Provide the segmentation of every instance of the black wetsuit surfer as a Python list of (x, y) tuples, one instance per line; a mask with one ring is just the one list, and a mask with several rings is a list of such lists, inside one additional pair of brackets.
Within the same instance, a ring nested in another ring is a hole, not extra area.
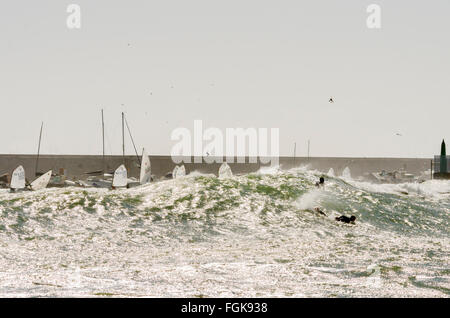
[(314, 210), (318, 213), (325, 216), (327, 215), (318, 207), (317, 206)]
[[(319, 181), (315, 183), (315, 186), (318, 188), (324, 187), (325, 183), (325, 181), (323, 177), (320, 177)], [(316, 207), (315, 206), (314, 211), (322, 215), (326, 216), (326, 214), (322, 211), (320, 207)]]
[(335, 219), (336, 221), (345, 222), (343, 223), (351, 224), (355, 224), (356, 217), (352, 215), (353, 216), (349, 217), (342, 215), (343, 216), (337, 217)]
[(315, 184), (317, 188), (323, 187), (325, 185), (324, 180), (323, 176), (322, 178), (321, 176), (318, 183), (317, 181), (316, 184)]

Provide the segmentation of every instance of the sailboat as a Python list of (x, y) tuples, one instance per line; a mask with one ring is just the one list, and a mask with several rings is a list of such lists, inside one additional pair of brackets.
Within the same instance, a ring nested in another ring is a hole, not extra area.
[(40, 153), (41, 138), (42, 136), (43, 123), (42, 121), (40, 132), (38, 146), (38, 150), (36, 160), (35, 173), (35, 177), (39, 177), (33, 181), (30, 185), (30, 189), (34, 191), (40, 190), (46, 188), (48, 185), (52, 176), (52, 170), (50, 170), (43, 174), (38, 172), (38, 165)]
[(121, 188), (127, 187), (128, 183), (127, 172), (127, 170), (124, 164), (122, 164), (115, 170), (113, 179), (112, 184), (112, 189)]
[(124, 128), (126, 123), (128, 131), (138, 158), (139, 160), (133, 138), (127, 122), (126, 121), (124, 113), (122, 111), (122, 140), (123, 160), (123, 164), (121, 165), (115, 170), (111, 188), (114, 189), (119, 188), (130, 187), (149, 182), (151, 177), (151, 168), (150, 161), (147, 154), (143, 148), (142, 161), (141, 159), (140, 166), (141, 169), (139, 183), (137, 183), (137, 179), (133, 178), (128, 179), (126, 166), (125, 165), (125, 145)]
[(25, 172), (24, 167), (20, 165), (13, 171), (10, 184), (10, 188), (11, 192), (15, 192), (28, 189), (28, 190), (37, 191), (46, 188), (49, 182), (52, 175), (52, 170), (47, 172), (36, 179), (26, 188), (27, 185), (25, 176)]
[(143, 149), (140, 168), (140, 176), (139, 181), (130, 180), (129, 178), (128, 183), (128, 187), (133, 187), (145, 184), (151, 182), (152, 177), (151, 176), (151, 165), (149, 157), (145, 149)]
[(40, 190), (46, 188), (49, 182), (52, 175), (52, 169), (43, 174), (38, 172), (38, 164), (39, 160), (41, 139), (42, 135), (43, 123), (41, 123), (41, 127), (40, 132), (36, 162), (35, 171), (35, 176), (40, 176), (31, 183), (32, 184), (27, 184), (25, 174), (25, 170), (21, 164), (12, 172), (11, 178), (10, 187), (11, 192), (15, 192), (23, 190), (28, 186), (28, 190), (32, 190), (35, 191)]
[[(123, 161), (124, 163), (115, 170), (113, 181), (112, 188), (123, 187), (133, 187), (151, 182), (151, 165), (149, 157), (145, 149), (144, 148), (142, 152), (142, 156), (140, 160), (139, 159), (134, 141), (128, 124), (125, 117), (124, 113), (122, 111), (122, 135)], [(139, 180), (132, 178), (127, 178), (127, 170), (125, 166), (125, 149), (124, 128), (125, 124), (126, 124), (137, 158), (140, 163), (140, 173)]]
[(52, 176), (52, 170), (49, 170), (49, 171), (39, 177), (30, 184), (30, 189), (34, 191), (40, 190), (46, 188), (49, 183)]
[[(92, 175), (85, 181), (78, 181), (79, 184), (85, 187), (110, 188), (114, 189), (140, 185), (151, 181), (151, 169), (150, 160), (144, 148), (143, 150), (142, 159), (140, 160), (127, 122), (126, 121), (124, 113), (122, 111), (122, 149), (123, 163), (112, 173), (106, 173), (105, 152), (104, 124), (103, 109), (102, 112), (102, 126), (103, 148), (103, 164), (102, 170), (89, 172), (85, 174)], [(132, 178), (128, 178), (128, 172), (125, 163), (125, 124), (126, 124), (138, 158), (141, 170), (139, 180)], [(95, 176), (103, 173), (103, 177), (101, 178)]]
[(19, 165), (18, 167), (13, 170), (11, 178), (10, 187), (11, 192), (16, 192), (22, 190), (24, 190), (26, 185), (25, 175), (25, 171), (22, 165)]
[(231, 178), (233, 176), (232, 171), (229, 165), (225, 162), (220, 166), (218, 173), (219, 178)]
[(182, 177), (183, 177), (187, 174), (186, 173), (184, 165), (179, 165), (181, 166), (175, 166), (172, 173), (172, 178), (175, 179)]
[(119, 188), (123, 188), (128, 186), (128, 183), (127, 170), (125, 166), (125, 149), (124, 128), (124, 114), (122, 111), (122, 138), (123, 160), (123, 164), (121, 165), (115, 170), (112, 182), (112, 184), (111, 188), (114, 189)]
[(148, 183), (151, 181), (151, 165), (150, 160), (146, 151), (143, 149), (141, 164), (140, 177), (140, 185)]
[(100, 170), (86, 172), (85, 175), (89, 176), (86, 181), (80, 180), (76, 182), (79, 186), (86, 187), (107, 188), (111, 188), (112, 183), (111, 174), (105, 174), (105, 142), (104, 119), (104, 113), (102, 108), (101, 112), (102, 126), (102, 169)]
[[(78, 181), (78, 184), (84, 187), (107, 188), (114, 188), (127, 186), (127, 170), (125, 166), (125, 156), (124, 133), (124, 115), (122, 112), (122, 137), (123, 159), (123, 163), (112, 173), (106, 173), (105, 150), (105, 141), (104, 118), (103, 108), (101, 111), (102, 123), (102, 169), (95, 171), (87, 172), (84, 174), (90, 175), (86, 181)], [(123, 177), (126, 177), (124, 182)]]

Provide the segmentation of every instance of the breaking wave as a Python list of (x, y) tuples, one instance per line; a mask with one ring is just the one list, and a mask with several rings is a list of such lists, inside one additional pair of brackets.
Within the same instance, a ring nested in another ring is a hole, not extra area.
[[(343, 178), (327, 176), (324, 190), (314, 186), (321, 173), (301, 168), (283, 171), (277, 168), (265, 168), (257, 173), (232, 176), (220, 179), (212, 175), (195, 174), (125, 190), (65, 188), (19, 193), (0, 190), (0, 243), (1, 249), (0, 296), (106, 296), (110, 295), (180, 297), (351, 296), (448, 296), (450, 287), (448, 260), (449, 246), (450, 182), (433, 180), (422, 183), (375, 184), (353, 180), (347, 170)], [(337, 223), (334, 218), (342, 214), (356, 216), (356, 225)], [(327, 214), (323, 217), (313, 210), (318, 206)]]

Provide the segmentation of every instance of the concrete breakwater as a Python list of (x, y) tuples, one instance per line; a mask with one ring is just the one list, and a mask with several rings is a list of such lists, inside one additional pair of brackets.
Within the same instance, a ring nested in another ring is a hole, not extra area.
[[(280, 157), (279, 162), (281, 169), (288, 169), (305, 165), (312, 169), (316, 169), (325, 173), (332, 167), (336, 175), (341, 175), (344, 169), (348, 167), (353, 177), (362, 176), (366, 173), (378, 172), (382, 170), (391, 171), (403, 169), (407, 172), (417, 175), (430, 169), (430, 159), (410, 158), (369, 158), (315, 157), (308, 158), (302, 157)], [(120, 164), (125, 163), (130, 177), (139, 177), (139, 162), (137, 156), (105, 156), (104, 161), (102, 156), (92, 155), (40, 155), (39, 159), (38, 172), (45, 172), (52, 169), (55, 174), (63, 169), (68, 179), (85, 179), (89, 176), (88, 172), (101, 171), (105, 165), (105, 172), (113, 172)], [(28, 179), (34, 179), (36, 160), (36, 155), (0, 155), (0, 175), (9, 174), (19, 165), (23, 165)], [(156, 178), (160, 178), (171, 172), (176, 165), (170, 156), (152, 155), (150, 159), (152, 168), (152, 173)], [(270, 164), (264, 164), (259, 161), (255, 163), (249, 163), (249, 158), (245, 158), (245, 163), (228, 162), (234, 174), (249, 173), (258, 171), (262, 167), (270, 166)], [(187, 174), (196, 171), (203, 173), (212, 173), (217, 175), (220, 163), (197, 163), (192, 159), (190, 163), (184, 163)]]

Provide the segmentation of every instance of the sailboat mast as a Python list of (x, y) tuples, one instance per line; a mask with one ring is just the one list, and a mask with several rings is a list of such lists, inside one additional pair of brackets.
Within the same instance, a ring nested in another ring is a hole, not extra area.
[(102, 122), (102, 165), (103, 177), (105, 173), (105, 143), (104, 126), (104, 116), (103, 109), (101, 110)]
[(124, 129), (124, 114), (122, 111), (122, 140), (123, 156), (123, 162), (125, 165), (125, 146)]
[(293, 158), (294, 164), (295, 166), (296, 152), (296, 142), (294, 142), (294, 157)]
[(36, 161), (35, 172), (35, 176), (37, 176), (38, 172), (38, 164), (40, 152), (40, 148), (42, 133), (43, 126), (43, 122), (41, 122), (40, 134), (39, 137), (38, 148)]
[(129, 131), (130, 138), (132, 142), (136, 155), (137, 159), (138, 159), (139, 165), (141, 165), (141, 161), (138, 154), (133, 138), (127, 121), (125, 117), (125, 123), (127, 127), (128, 133)]

